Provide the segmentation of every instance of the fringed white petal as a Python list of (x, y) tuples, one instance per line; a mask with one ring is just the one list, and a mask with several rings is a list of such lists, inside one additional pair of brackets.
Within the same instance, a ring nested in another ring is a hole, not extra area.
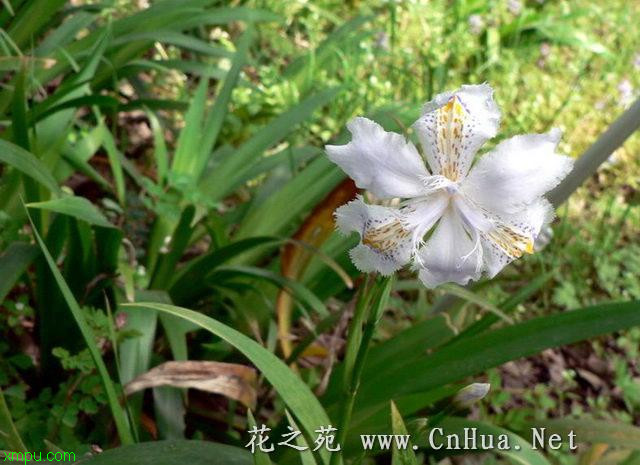
[(499, 214), (511, 214), (516, 213), (538, 199), (544, 194), (553, 188), (569, 173), (573, 166), (573, 160), (569, 157), (558, 155), (555, 150), (561, 134), (559, 130), (553, 130), (545, 134), (516, 136), (502, 142), (491, 152), (482, 157), (472, 169), (468, 176), (461, 184), (461, 190), (469, 197), (486, 209)]
[(413, 126), (421, 141), (429, 165), (434, 174), (440, 174), (454, 181), (461, 181), (468, 172), (475, 154), (483, 143), (496, 135), (500, 120), (500, 112), (493, 98), (493, 90), (486, 84), (479, 85), (465, 85), (456, 91), (440, 94), (424, 106), (422, 115)]
[(426, 287), (433, 288), (444, 283), (451, 282), (463, 285), (480, 277), (482, 270), (482, 251), (477, 234), (470, 228), (466, 227), (459, 213), (454, 206), (450, 206), (444, 213), (427, 243), (419, 252), (416, 261), (420, 270), (418, 275)]
[(470, 199), (459, 197), (454, 201), (456, 206), (466, 224), (477, 231), (483, 250), (483, 269), (491, 279), (509, 263), (527, 253), (533, 253), (535, 242), (542, 228), (552, 220), (554, 215), (552, 205), (546, 200), (541, 198), (515, 214), (500, 215), (486, 210), (476, 204)]
[(355, 182), (359, 188), (370, 190), (377, 198), (386, 199), (398, 197), (403, 198), (412, 198), (420, 195), (423, 190), (422, 178), (429, 175), (425, 165), (415, 146), (401, 135), (385, 131), (380, 125), (366, 118), (358, 117), (350, 121), (347, 126), (352, 135), (352, 140), (348, 144), (339, 146), (329, 145), (325, 147), (329, 158), (344, 170)]
[[(535, 249), (535, 242), (542, 229), (552, 221), (554, 217), (553, 206), (545, 199), (540, 199), (520, 212), (500, 218), (505, 231), (511, 231), (503, 235), (482, 234), (481, 239), (484, 261), (484, 270), (488, 278), (493, 278), (508, 264), (525, 253), (533, 253)], [(527, 241), (524, 250), (521, 241), (518, 247), (518, 237), (525, 237)]]
[(389, 275), (396, 271), (409, 262), (412, 252), (412, 232), (404, 225), (404, 214), (402, 210), (398, 209), (366, 204), (360, 196), (358, 198), (337, 209), (335, 215), (337, 228), (345, 235), (355, 231), (361, 235), (361, 243), (350, 251), (350, 256), (355, 266), (362, 272), (372, 272), (376, 271), (384, 275)]

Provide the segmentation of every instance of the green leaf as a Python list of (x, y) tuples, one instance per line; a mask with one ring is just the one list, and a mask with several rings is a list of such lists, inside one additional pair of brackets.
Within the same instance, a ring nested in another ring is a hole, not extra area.
[[(267, 196), (263, 202), (253, 204), (241, 224), (235, 237), (239, 239), (254, 236), (277, 235), (289, 235), (302, 214), (312, 209), (322, 199), (340, 182), (345, 178), (345, 174), (325, 157), (318, 157), (305, 168), (294, 176), (276, 192)], [(297, 199), (293, 203), (291, 199)]]
[(268, 281), (291, 293), (295, 297), (307, 304), (321, 316), (326, 317), (329, 313), (324, 303), (307, 288), (295, 280), (289, 279), (275, 272), (257, 267), (239, 266), (224, 266), (216, 269), (206, 276), (205, 280), (209, 283), (219, 285), (222, 281), (236, 277), (243, 277), (256, 278)]
[(226, 8), (219, 8), (207, 11), (198, 17), (193, 18), (185, 23), (183, 27), (187, 29), (202, 24), (225, 24), (232, 21), (257, 22), (281, 22), (284, 18), (270, 11), (263, 9), (253, 9), (235, 6)]
[[(458, 436), (461, 446), (464, 445), (465, 432), (465, 428), (476, 429), (479, 438), (481, 434), (494, 437), (494, 448), (492, 451), (499, 455), (507, 457), (515, 463), (523, 465), (550, 465), (546, 458), (539, 452), (533, 449), (531, 445), (524, 439), (508, 430), (484, 423), (480, 422), (467, 420), (462, 418), (450, 417), (442, 421), (441, 425), (443, 436), (439, 431), (433, 435), (433, 441), (438, 445), (442, 445), (442, 448), (446, 447), (446, 441), (443, 437), (449, 434), (454, 434)], [(432, 431), (425, 428), (426, 420), (421, 419), (411, 425), (417, 429), (417, 434), (414, 435), (421, 446), (429, 446), (428, 434)], [(497, 447), (500, 435), (506, 435), (510, 446), (510, 450), (499, 450)], [(477, 447), (480, 447), (480, 441), (478, 438)], [(477, 449), (478, 452), (484, 452), (480, 449)]]
[(167, 180), (169, 161), (168, 152), (164, 136), (163, 129), (157, 117), (154, 112), (148, 110), (147, 113), (153, 134), (154, 144), (154, 155), (156, 163), (158, 181), (162, 186)]
[(148, 442), (120, 447), (115, 449), (107, 450), (102, 453), (91, 458), (80, 460), (79, 464), (102, 465), (118, 465), (135, 463), (137, 465), (173, 465), (180, 463), (195, 465), (252, 465), (253, 461), (250, 453), (243, 449), (222, 444), (202, 441), (171, 440), (167, 441)]
[(61, 103), (47, 108), (39, 107), (31, 116), (33, 123), (43, 120), (65, 109), (95, 106), (112, 110), (118, 109), (119, 101), (113, 97), (104, 95), (85, 95), (78, 97), (66, 99)]
[(206, 106), (207, 92), (209, 79), (201, 79), (192, 99), (188, 110), (185, 116), (185, 124), (179, 135), (172, 165), (172, 170), (176, 176), (187, 176), (192, 183), (197, 177), (195, 171), (199, 152), (202, 130), (202, 123)]
[(321, 68), (330, 56), (337, 53), (334, 51), (343, 49), (345, 43), (354, 32), (373, 18), (372, 16), (357, 16), (343, 24), (330, 33), (322, 43), (317, 48), (306, 55), (302, 56), (291, 62), (284, 71), (283, 74), (286, 78), (293, 80), (299, 80), (305, 72), (313, 66)]
[(310, 96), (288, 111), (273, 120), (239, 148), (231, 156), (224, 159), (211, 175), (203, 178), (199, 185), (200, 190), (203, 195), (217, 201), (236, 187), (244, 172), (250, 170), (253, 165), (264, 151), (278, 142), (293, 130), (300, 123), (309, 118), (316, 109), (330, 102), (339, 92), (341, 88), (330, 88)]
[(160, 253), (156, 266), (154, 267), (153, 274), (149, 287), (152, 289), (165, 289), (171, 280), (179, 261), (188, 245), (193, 232), (192, 223), (195, 213), (195, 208), (192, 206), (187, 206), (183, 211), (176, 227), (171, 233), (170, 240), (170, 244), (163, 244), (169, 247), (168, 253)]
[(23, 242), (12, 242), (0, 256), (0, 305), (6, 296), (39, 253), (37, 247)]
[[(410, 441), (406, 449), (398, 449), (397, 447), (393, 447), (392, 452), (392, 465), (419, 465)], [(397, 436), (408, 435), (408, 432), (401, 415), (393, 401), (391, 401), (391, 421), (393, 434)]]
[[(246, 356), (263, 374), (276, 390), (290, 410), (297, 418), (309, 437), (315, 437), (315, 431), (319, 425), (329, 425), (330, 421), (326, 413), (317, 399), (306, 384), (289, 369), (280, 359), (253, 340), (232, 328), (221, 323), (201, 313), (175, 306), (153, 303), (124, 304), (124, 307), (154, 309), (160, 312), (175, 315), (191, 322), (221, 338), (233, 346)], [(326, 464), (327, 454), (325, 450), (321, 455)]]
[(199, 163), (195, 171), (198, 178), (199, 178), (209, 159), (212, 151), (215, 146), (220, 130), (228, 112), (229, 103), (233, 90), (237, 84), (240, 74), (247, 61), (249, 47), (253, 40), (253, 29), (249, 28), (238, 40), (238, 47), (233, 60), (232, 65), (225, 78), (224, 83), (220, 90), (205, 122), (203, 131), (204, 137), (201, 146), (199, 158)]
[(115, 181), (116, 193), (118, 200), (121, 205), (124, 205), (126, 192), (125, 191), (125, 183), (122, 165), (121, 161), (123, 157), (117, 148), (113, 136), (103, 121), (101, 121), (100, 126), (102, 129), (102, 135), (103, 145), (106, 151), (113, 176)]
[(255, 237), (243, 240), (240, 240), (196, 258), (188, 262), (177, 274), (172, 283), (169, 291), (173, 302), (181, 305), (198, 298), (207, 288), (201, 277), (222, 264), (239, 255), (255, 248), (261, 247), (274, 246), (280, 244), (282, 240), (272, 237)]
[(60, 194), (60, 189), (55, 179), (46, 165), (31, 153), (16, 145), (5, 140), (0, 139), (0, 161), (5, 163), (20, 171), (45, 187), (51, 192), (55, 194)]
[(602, 304), (591, 307), (533, 319), (519, 324), (459, 340), (442, 348), (431, 355), (419, 359), (407, 365), (393, 366), (368, 379), (361, 388), (359, 401), (361, 406), (377, 404), (398, 395), (427, 390), (480, 373), (484, 370), (518, 358), (533, 355), (546, 349), (573, 343), (631, 327), (640, 324), (640, 301)]
[[(126, 317), (126, 324), (124, 328), (127, 331), (134, 331), (136, 335), (128, 338), (121, 342), (119, 346), (121, 383), (125, 384), (149, 370), (153, 351), (153, 345), (155, 338), (158, 317), (157, 312), (147, 309), (132, 308), (125, 311)], [(168, 297), (165, 293), (157, 291), (136, 291), (136, 298), (149, 301), (168, 302)]]
[(113, 45), (121, 45), (131, 41), (146, 40), (155, 41), (159, 41), (164, 44), (169, 44), (209, 56), (216, 57), (229, 57), (233, 55), (230, 51), (222, 47), (212, 45), (208, 42), (183, 33), (170, 30), (161, 31), (157, 30), (132, 33), (119, 37), (113, 41)]
[(132, 434), (128, 424), (126, 414), (119, 402), (115, 387), (111, 379), (106, 366), (102, 358), (101, 353), (97, 346), (93, 332), (86, 320), (84, 314), (59, 270), (55, 261), (50, 254), (43, 240), (32, 222), (33, 233), (44, 255), (50, 270), (61, 292), (82, 335), (96, 367), (105, 390), (107, 398), (116, 426), (120, 440), (125, 444), (130, 444), (134, 442)]
[(96, 226), (108, 228), (115, 228), (115, 226), (108, 221), (95, 205), (85, 198), (77, 196), (65, 196), (63, 197), (41, 202), (30, 203), (25, 206), (32, 208), (46, 210), (70, 216)]

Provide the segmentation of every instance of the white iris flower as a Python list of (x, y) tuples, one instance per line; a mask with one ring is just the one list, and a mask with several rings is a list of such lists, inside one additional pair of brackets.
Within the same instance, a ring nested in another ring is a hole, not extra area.
[(485, 273), (491, 279), (507, 264), (526, 253), (532, 253), (535, 240), (541, 229), (553, 219), (553, 208), (543, 195), (558, 184), (572, 168), (572, 159), (554, 153), (561, 133), (556, 128), (545, 134), (515, 136), (503, 142), (473, 164), (474, 156), (484, 142), (496, 135), (501, 114), (493, 99), (490, 85), (464, 85), (457, 91), (440, 94), (424, 106), (422, 115), (413, 126), (420, 139), (430, 171), (415, 146), (399, 134), (384, 131), (382, 127), (369, 119), (358, 117), (347, 123), (353, 139), (347, 145), (326, 147), (329, 158), (346, 172), (360, 188), (368, 190), (380, 199), (402, 198), (399, 208), (366, 204), (361, 196), (339, 208), (335, 214), (338, 229), (345, 233), (358, 232), (362, 242), (350, 251), (353, 262), (363, 272), (377, 271), (388, 276), (411, 261), (419, 271), (419, 277), (428, 288), (448, 281), (463, 285)]

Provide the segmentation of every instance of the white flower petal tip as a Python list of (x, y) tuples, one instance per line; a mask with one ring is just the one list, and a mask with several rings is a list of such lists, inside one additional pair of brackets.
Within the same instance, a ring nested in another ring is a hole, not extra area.
[(463, 86), (456, 91), (441, 94), (425, 105), (423, 114), (414, 125), (421, 142), (429, 169), (425, 166), (415, 147), (401, 135), (384, 131), (381, 126), (365, 118), (356, 118), (348, 124), (353, 139), (347, 145), (326, 147), (330, 159), (341, 167), (361, 188), (370, 190), (379, 198), (401, 198), (400, 208), (391, 208), (366, 204), (361, 197), (339, 208), (335, 214), (337, 229), (346, 234), (358, 232), (361, 242), (349, 253), (355, 266), (363, 272), (378, 272), (386, 276), (412, 262), (424, 285), (430, 288), (449, 282), (465, 285), (484, 276), (492, 278), (511, 262), (538, 249), (543, 240), (544, 231), (553, 218), (553, 207), (543, 196), (558, 184), (573, 168), (573, 159), (555, 153), (562, 133), (556, 128), (546, 133), (515, 136), (502, 142), (472, 165), (474, 157), (484, 142), (496, 134), (500, 119), (500, 114), (489, 85)]
[(443, 175), (455, 182), (464, 178), (470, 169), (474, 156), (480, 147), (489, 139), (496, 135), (500, 121), (500, 112), (493, 98), (493, 90), (487, 84), (463, 86), (454, 92), (447, 92), (438, 95), (424, 106), (422, 116), (414, 123), (413, 127), (419, 137), (431, 171), (437, 175)]
[(518, 135), (501, 142), (493, 151), (480, 158), (465, 181), (463, 189), (467, 195), (486, 208), (501, 213), (515, 213), (534, 202), (559, 184), (573, 168), (574, 162), (572, 158), (556, 153), (556, 148), (561, 136), (560, 130), (555, 129), (543, 134)]
[(385, 131), (380, 125), (366, 118), (356, 117), (349, 122), (347, 126), (352, 135), (352, 140), (346, 145), (330, 145), (324, 146), (330, 160), (342, 168), (355, 182), (359, 188), (370, 190), (373, 194), (382, 199), (388, 199), (396, 197), (408, 198), (420, 195), (422, 188), (421, 178), (429, 174), (419, 153), (414, 145), (399, 134)]
[(437, 110), (450, 102), (453, 97), (457, 97), (472, 115), (477, 115), (478, 119), (486, 119), (489, 124), (487, 126), (488, 132), (486, 137), (490, 138), (496, 135), (500, 123), (501, 113), (499, 108), (493, 97), (494, 92), (490, 85), (485, 83), (474, 85), (463, 85), (457, 90), (439, 94), (423, 106), (422, 111), (423, 116)]

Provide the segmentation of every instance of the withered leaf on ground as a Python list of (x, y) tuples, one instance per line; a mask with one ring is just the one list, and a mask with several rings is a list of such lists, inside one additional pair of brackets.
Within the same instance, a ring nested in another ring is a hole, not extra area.
[(222, 395), (238, 401), (251, 408), (255, 406), (257, 398), (257, 374), (255, 369), (243, 365), (208, 361), (172, 361), (164, 363), (137, 377), (125, 386), (126, 395), (152, 387), (165, 386), (196, 389)]

